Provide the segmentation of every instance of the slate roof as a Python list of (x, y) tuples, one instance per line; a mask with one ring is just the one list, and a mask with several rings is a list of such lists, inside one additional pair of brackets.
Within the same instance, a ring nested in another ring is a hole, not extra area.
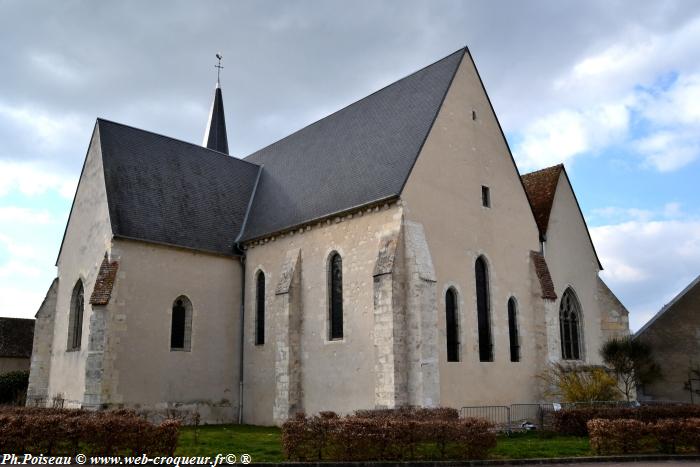
[(90, 298), (89, 303), (93, 305), (107, 305), (110, 299), (117, 273), (119, 264), (117, 261), (110, 262), (106, 253), (99, 269), (94, 288)]
[(241, 240), (249, 240), (371, 203), (396, 197), (400, 194), (437, 114), (460, 63), (466, 52), (466, 47), (344, 108), (249, 156), (245, 160), (264, 167)]
[(31, 357), (32, 351), (35, 319), (27, 319), (0, 317), (0, 358), (27, 358)]
[(234, 254), (235, 239), (242, 227), (260, 168), (255, 165), (203, 147), (98, 118), (97, 124), (100, 140), (112, 231), (115, 237), (136, 239), (229, 255)]

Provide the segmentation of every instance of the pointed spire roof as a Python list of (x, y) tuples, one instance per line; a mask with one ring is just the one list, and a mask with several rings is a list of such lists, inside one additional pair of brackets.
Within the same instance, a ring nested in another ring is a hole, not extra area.
[(202, 145), (209, 149), (228, 154), (228, 146), (225, 119), (223, 101), (221, 89), (218, 80), (217, 82), (214, 98), (211, 109), (207, 126)]

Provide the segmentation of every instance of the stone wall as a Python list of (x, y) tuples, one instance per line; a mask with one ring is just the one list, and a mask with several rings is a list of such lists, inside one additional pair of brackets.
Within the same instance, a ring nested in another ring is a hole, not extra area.
[(16, 371), (22, 371), (30, 369), (30, 358), (0, 357), (0, 374)]
[[(411, 341), (409, 347), (413, 365), (417, 364), (416, 353), (423, 353), (425, 382), (431, 380), (431, 365), (438, 368), (439, 381), (414, 402), (433, 403), (457, 408), (474, 405), (497, 405), (537, 400), (539, 396), (536, 376), (541, 360), (538, 337), (542, 335), (542, 302), (538, 279), (531, 265), (530, 250), (539, 250), (538, 231), (517, 171), (500, 128), (470, 57), (465, 55), (401, 196), (407, 225), (423, 231), (425, 246), (406, 250), (429, 252), (434, 276), (425, 276), (408, 291), (409, 300), (415, 300), (414, 292), (423, 290), (421, 309), (428, 311), (422, 316), (432, 323), (433, 332)], [(476, 304), (475, 262), (482, 255), (488, 262), (490, 318), (494, 348), (494, 362), (480, 362), (479, 357)], [(457, 294), (460, 352), (460, 361), (447, 363), (445, 294), (451, 286)], [(520, 334), (521, 361), (510, 362), (507, 307), (510, 296), (518, 300), (517, 323)], [(482, 205), (482, 186), (490, 187), (491, 201), (490, 208)], [(435, 352), (425, 350), (423, 345), (434, 346)], [(409, 329), (417, 322), (412, 318)], [(430, 394), (439, 391), (439, 397)]]
[[(374, 273), (382, 239), (394, 235), (401, 227), (401, 208), (395, 204), (386, 204), (321, 222), (290, 233), (279, 235), (248, 245), (246, 256), (244, 403), (243, 423), (267, 425), (280, 422), (298, 407), (311, 414), (326, 410), (347, 413), (357, 409), (374, 408), (377, 403), (375, 372), (375, 318)], [(342, 257), (344, 331), (343, 340), (328, 340), (328, 259), (333, 251)], [(261, 270), (266, 278), (266, 292), (265, 345), (255, 345), (255, 276)], [(299, 381), (298, 390), (294, 390), (296, 377)], [(291, 345), (298, 340), (299, 346)]]
[[(638, 389), (640, 398), (647, 399), (690, 402), (690, 392), (683, 388), (688, 380), (692, 369), (700, 370), (700, 281), (676, 301), (648, 326), (636, 335), (634, 339), (639, 339), (651, 345), (654, 358), (661, 367), (663, 379)], [(694, 381), (693, 386), (696, 390), (700, 390), (700, 381)], [(695, 404), (700, 401), (700, 394), (695, 394), (694, 399)]]
[[(103, 406), (118, 407), (146, 408), (165, 412), (170, 409), (195, 410), (201, 414), (203, 423), (228, 423), (236, 421), (238, 416), (238, 374), (241, 265), (238, 258), (202, 253), (190, 250), (126, 240), (115, 239), (109, 256), (120, 263), (109, 305), (94, 308), (97, 318), (91, 321), (90, 355), (95, 355), (95, 366), (88, 369), (102, 375), (100, 381), (92, 381), (96, 386), (86, 388), (88, 394), (99, 394), (99, 401)], [(192, 304), (192, 331), (189, 351), (171, 350), (170, 343), (173, 303), (180, 296), (186, 296)]]
[(580, 303), (582, 316), (581, 332), (582, 336), (582, 360), (589, 364), (603, 364), (599, 351), (605, 337), (602, 328), (604, 314), (602, 304), (599, 300), (599, 269), (598, 260), (589, 238), (585, 222), (580, 213), (574, 193), (564, 172), (561, 172), (550, 215), (545, 251), (545, 255), (553, 281), (557, 298), (556, 305), (548, 316), (550, 359), (561, 359), (561, 349), (559, 323), (559, 307), (564, 292), (570, 287)]
[[(59, 279), (56, 298), (56, 306), (51, 358), (48, 394), (50, 398), (56, 397), (63, 398), (67, 407), (81, 407), (84, 398), (86, 366), (92, 309), (89, 301), (105, 251), (110, 249), (112, 235), (104, 179), (104, 172), (101, 155), (99, 130), (96, 129), (91, 141), (67, 225), (57, 263)], [(82, 346), (79, 350), (68, 349), (69, 315), (72, 292), (78, 280), (83, 281), (84, 297), (84, 304), (82, 335)]]
[(276, 393), (273, 411), (274, 423), (281, 424), (295, 413), (303, 411), (303, 393), (301, 377), (302, 369), (301, 357), (302, 353), (301, 326), (302, 322), (301, 283), (301, 252), (298, 248), (287, 252), (286, 259), (281, 269), (279, 281), (275, 289), (275, 306), (273, 310), (277, 312), (278, 328), (277, 333), (274, 337), (275, 355), (275, 383)]
[(608, 287), (603, 280), (598, 278), (598, 300), (601, 312), (601, 328), (603, 335), (603, 340), (606, 341), (613, 338), (620, 338), (630, 336), (629, 323), (629, 312), (625, 307)]
[(27, 405), (46, 402), (48, 392), (55, 317), (58, 283), (58, 279), (54, 279), (49, 288), (45, 298), (36, 314), (29, 381), (27, 392)]

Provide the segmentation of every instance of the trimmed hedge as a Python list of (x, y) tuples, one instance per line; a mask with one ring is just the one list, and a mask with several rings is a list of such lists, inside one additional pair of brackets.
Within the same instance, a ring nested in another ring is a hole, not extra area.
[(556, 412), (552, 412), (554, 431), (565, 435), (588, 436), (587, 422), (594, 419), (604, 419), (608, 420), (625, 419), (636, 420), (647, 423), (651, 423), (666, 419), (700, 418), (700, 405), (680, 405), (678, 406), (642, 406), (634, 408), (612, 407), (593, 407), (566, 409)]
[(664, 453), (675, 453), (679, 450), (694, 450), (700, 454), (700, 418), (690, 418), (688, 419), (667, 419), (649, 423), (633, 419), (620, 419), (616, 420), (598, 419), (590, 420), (587, 424), (592, 449), (599, 454), (625, 454), (651, 450)]
[(308, 417), (301, 413), (282, 426), (282, 440), (284, 452), (287, 459), (301, 461), (357, 461), (408, 460), (432, 458), (449, 459), (483, 459), (496, 445), (496, 436), (492, 424), (482, 419), (459, 419), (457, 410), (451, 409), (408, 409), (360, 411), (351, 416), (341, 417), (332, 412), (322, 412), (318, 416)]
[(2, 374), (0, 374), (0, 404), (17, 404), (23, 401), (28, 387), (29, 372), (27, 369), (22, 371), (14, 371)]
[(394, 409), (382, 409), (360, 410), (355, 411), (355, 416), (361, 418), (383, 418), (402, 419), (425, 420), (455, 420), (459, 418), (459, 410), (452, 408), (426, 408), (407, 406)]
[(89, 411), (73, 409), (62, 409), (15, 407), (2, 407), (0, 411), (0, 452), (17, 454), (74, 455), (78, 453), (89, 455), (114, 455), (119, 454), (146, 455), (172, 455), (177, 444), (180, 422), (175, 420), (166, 420), (158, 426), (152, 424), (140, 417), (133, 411), (126, 410), (104, 411)]

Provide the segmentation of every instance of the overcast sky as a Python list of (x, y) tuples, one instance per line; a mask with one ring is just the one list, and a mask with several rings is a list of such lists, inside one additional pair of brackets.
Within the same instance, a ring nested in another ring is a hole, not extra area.
[(54, 263), (95, 118), (102, 117), (200, 144), (215, 83), (214, 53), (224, 55), (222, 79), (231, 153), (241, 157), (468, 44), (522, 173), (564, 161), (569, 172), (604, 267), (603, 278), (630, 309), (632, 329), (637, 329), (700, 272), (700, 1), (379, 1), (123, 1), (117, 2), (0, 0), (0, 315), (33, 317), (55, 273)]

